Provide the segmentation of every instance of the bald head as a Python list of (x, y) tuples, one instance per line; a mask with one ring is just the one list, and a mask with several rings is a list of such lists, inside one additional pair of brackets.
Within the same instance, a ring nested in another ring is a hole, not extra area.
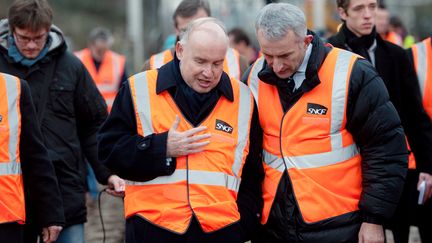
[(223, 25), (219, 20), (212, 18), (202, 18), (191, 22), (186, 29), (184, 33), (180, 36), (180, 40), (176, 46), (176, 54), (180, 62), (180, 71), (183, 78), (190, 87), (197, 92), (202, 93), (207, 93), (218, 84), (223, 71), (223, 64), (229, 43), (229, 40)]

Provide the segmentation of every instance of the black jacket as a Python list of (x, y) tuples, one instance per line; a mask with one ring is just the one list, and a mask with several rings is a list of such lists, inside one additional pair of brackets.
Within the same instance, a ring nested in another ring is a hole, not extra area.
[[(98, 146), (100, 159), (115, 173), (125, 179), (137, 181), (146, 181), (161, 176), (171, 175), (174, 171), (176, 166), (175, 159), (168, 166), (166, 160), (166, 148), (168, 131), (163, 133), (153, 134), (143, 137), (137, 134), (135, 113), (130, 90), (129, 84), (125, 83), (119, 92), (113, 105), (112, 111), (98, 133)], [(259, 223), (257, 215), (259, 216), (262, 208), (261, 183), (264, 177), (263, 167), (260, 161), (261, 131), (257, 130), (258, 117), (255, 109), (253, 113), (250, 135), (250, 143), (249, 154), (243, 168), (241, 184), (237, 202), (241, 216), (241, 224), (246, 238), (250, 237)], [(232, 99), (232, 88), (227, 75), (223, 74), (221, 80), (215, 89), (216, 98), (211, 98), (202, 104), (202, 112), (197, 114), (187, 109), (189, 100), (179, 92), (182, 80), (178, 65), (179, 60), (175, 59), (160, 68), (157, 80), (157, 93), (168, 90), (185, 117), (189, 120), (194, 120), (193, 124), (197, 125), (212, 111), (221, 95)], [(228, 227), (234, 230), (238, 229), (236, 224)]]
[[(375, 50), (375, 67), (378, 73), (383, 79), (389, 93), (391, 102), (393, 103), (399, 115), (410, 146), (415, 157), (418, 171), (432, 173), (432, 124), (430, 119), (424, 110), (418, 82), (414, 67), (410, 61), (406, 51), (400, 47), (384, 40), (377, 34), (376, 39), (377, 46)], [(347, 44), (347, 38), (345, 32), (341, 31), (328, 39), (333, 46), (345, 49), (351, 49)]]
[(63, 226), (65, 222), (62, 201), (54, 169), (42, 140), (42, 136), (37, 118), (31, 97), (30, 90), (26, 82), (21, 80), (21, 96), (20, 101), (21, 123), (20, 146), (20, 156), (23, 175), (24, 187), (25, 192), (34, 199), (30, 202), (26, 201), (26, 207), (35, 207), (35, 218), (26, 220), (36, 220), (41, 227), (45, 227), (53, 225), (59, 225)]
[[(389, 98), (383, 82), (368, 61), (361, 59), (354, 63), (349, 83), (346, 115), (347, 119), (346, 128), (352, 135), (360, 151), (362, 159), (362, 183), (363, 189), (359, 204), (360, 211), (353, 212), (311, 224), (304, 222), (299, 211), (289, 176), (286, 172), (282, 176), (265, 230), (267, 234), (266, 239), (262, 239), (262, 242), (356, 242), (361, 222), (382, 224), (384, 219), (391, 217), (395, 209), (401, 193), (407, 168), (407, 150), (404, 140), (404, 133), (397, 113)], [(302, 95), (312, 90), (321, 83), (317, 74), (330, 49), (321, 42), (318, 37), (314, 35), (312, 51), (306, 70), (306, 77), (299, 89), (295, 91), (293, 95), (281, 103), (285, 103), (285, 112), (295, 105)], [(265, 63), (258, 76), (262, 81), (275, 85), (278, 79), (269, 66)], [(277, 85), (280, 93), (281, 88)], [(243, 77), (248, 77), (247, 73)]]
[[(41, 125), (41, 129), (48, 152), (54, 166), (63, 201), (66, 225), (82, 223), (86, 221), (85, 189), (86, 167), (85, 158), (89, 161), (100, 183), (106, 184), (110, 171), (97, 160), (96, 132), (107, 116), (106, 105), (89, 74), (79, 60), (72, 54), (66, 51), (66, 45), (62, 34), (57, 28), (52, 27), (50, 33), (52, 44), (46, 56), (31, 67), (27, 67), (13, 62), (8, 55), (8, 49), (7, 36), (9, 35), (7, 21), (2, 21), (0, 25), (0, 71), (11, 74), (26, 80), (29, 84), (36, 109)], [(48, 92), (45, 105), (42, 101), (44, 92)], [(45, 110), (42, 118), (41, 115), (44, 106)], [(51, 71), (55, 68), (55, 72)]]

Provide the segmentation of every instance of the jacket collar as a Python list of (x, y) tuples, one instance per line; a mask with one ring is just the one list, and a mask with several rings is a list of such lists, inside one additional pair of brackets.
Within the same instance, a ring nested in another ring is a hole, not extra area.
[[(180, 63), (174, 52), (174, 59), (166, 64), (160, 67), (157, 78), (156, 89), (156, 93), (159, 94), (166, 90), (175, 89), (181, 82), (185, 82), (182, 77), (180, 71), (179, 64)], [(229, 77), (224, 71), (219, 82), (215, 88), (220, 94), (226, 97), (229, 101), (234, 101), (232, 85)]]

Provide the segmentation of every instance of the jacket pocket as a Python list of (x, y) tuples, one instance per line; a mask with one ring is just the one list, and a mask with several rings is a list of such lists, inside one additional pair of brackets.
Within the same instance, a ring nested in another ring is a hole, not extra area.
[(73, 85), (65, 83), (56, 82), (50, 86), (50, 104), (53, 111), (57, 114), (61, 114), (69, 116), (74, 116), (74, 94), (75, 88)]

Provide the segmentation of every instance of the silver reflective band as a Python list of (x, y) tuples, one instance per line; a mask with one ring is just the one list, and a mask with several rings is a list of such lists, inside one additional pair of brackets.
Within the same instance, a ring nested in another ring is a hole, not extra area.
[(150, 68), (155, 69), (160, 68), (163, 64), (164, 66), (164, 61), (165, 51), (160, 53), (159, 53), (154, 56), (154, 59), (153, 66)]
[[(423, 98), (425, 93), (425, 89), (427, 72), (427, 59), (426, 52), (427, 54), (426, 45), (424, 42), (419, 42), (421, 43), (416, 44), (417, 50), (417, 74), (422, 97)], [(428, 38), (427, 41), (431, 41)]]
[(250, 80), (249, 87), (254, 97), (257, 106), (258, 108), (259, 100), (259, 81), (258, 74), (262, 67), (264, 62), (264, 57), (260, 57), (262, 58), (257, 59), (253, 66), (253, 67), (250, 74)]
[(240, 92), (238, 116), (238, 125), (237, 132), (238, 130), (237, 139), (237, 143), (236, 148), (234, 154), (234, 162), (232, 168), (234, 175), (239, 176), (239, 172), (241, 168), (243, 160), (244, 149), (245, 149), (248, 138), (249, 125), (249, 121), (251, 117), (251, 94), (249, 88), (241, 82), (238, 82)]
[(240, 71), (239, 64), (237, 60), (236, 56), (233, 49), (232, 48), (228, 48), (226, 56), (227, 65), (229, 70), (228, 73), (231, 76), (239, 80), (240, 80)]
[(22, 173), (20, 163), (16, 162), (0, 162), (0, 176), (13, 175), (19, 175)]
[[(151, 115), (150, 96), (149, 92), (148, 87), (146, 72), (142, 72), (134, 76), (134, 80), (136, 100), (136, 108), (138, 112), (140, 121), (141, 121), (142, 129), (144, 134), (142, 135), (146, 136), (155, 133), (152, 126)], [(132, 96), (133, 98), (133, 92), (131, 87)]]
[(216, 186), (221, 186), (234, 191), (238, 192), (241, 180), (239, 178), (220, 172), (214, 172), (194, 170), (189, 170), (177, 169), (172, 175), (168, 176), (161, 176), (149, 181), (145, 182), (126, 181), (126, 185), (161, 185), (172, 184), (182, 182), (186, 182), (188, 172), (188, 176), (189, 184), (205, 185)]
[[(301, 156), (285, 156), (285, 161), (287, 164), (287, 169), (293, 168), (302, 169), (315, 168), (337, 164), (348, 160), (354, 157), (359, 154), (356, 144), (352, 144), (352, 145), (338, 149), (328, 152), (314, 154), (310, 154)], [(284, 161), (279, 157), (263, 149), (264, 160), (266, 164), (275, 169), (281, 172), (285, 171)]]
[(333, 83), (332, 89), (331, 112), (331, 120), (330, 131), (332, 150), (342, 148), (342, 133), (341, 135), (342, 124), (345, 112), (346, 91), (349, 67), (350, 61), (353, 56), (353, 54), (348, 51), (340, 50), (337, 58), (334, 70)]
[(18, 85), (20, 81), (16, 77), (6, 74), (2, 74), (6, 82), (6, 88), (8, 104), (8, 113), (9, 129), (10, 129), (8, 149), (9, 149), (9, 161), (17, 161), (18, 157), (17, 153), (18, 147), (19, 130), (20, 122), (18, 111), (19, 107), (17, 102), (19, 98), (19, 94)]

